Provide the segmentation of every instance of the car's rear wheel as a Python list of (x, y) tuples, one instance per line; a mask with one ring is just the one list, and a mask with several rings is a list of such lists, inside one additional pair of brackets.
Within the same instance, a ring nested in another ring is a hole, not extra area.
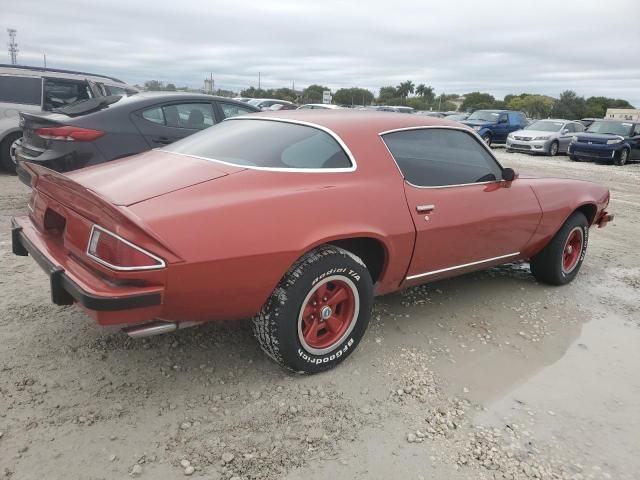
[(492, 142), (492, 138), (490, 134), (486, 134), (482, 136), (482, 140), (484, 141), (487, 146), (491, 147)]
[(580, 212), (574, 212), (544, 249), (530, 260), (531, 272), (537, 281), (553, 285), (563, 285), (572, 281), (578, 273), (585, 256), (588, 242), (589, 224), (584, 214)]
[(332, 368), (344, 360), (354, 350), (366, 331), (373, 302), (373, 284), (369, 271), (360, 259), (346, 250), (333, 246), (324, 246), (310, 252), (299, 259), (287, 273), (265, 304), (260, 313), (253, 318), (254, 333), (262, 349), (279, 364), (294, 371), (304, 373), (315, 373)]
[(614, 159), (614, 164), (618, 166), (623, 166), (627, 164), (629, 156), (629, 149), (625, 148), (620, 151), (620, 153), (618, 157)]
[(559, 143), (556, 141), (552, 141), (552, 142), (549, 147), (548, 154), (550, 156), (556, 156), (558, 153), (559, 147)]
[(16, 150), (22, 137), (22, 132), (16, 132), (6, 136), (0, 145), (0, 163), (5, 170), (13, 174), (16, 172), (17, 163)]

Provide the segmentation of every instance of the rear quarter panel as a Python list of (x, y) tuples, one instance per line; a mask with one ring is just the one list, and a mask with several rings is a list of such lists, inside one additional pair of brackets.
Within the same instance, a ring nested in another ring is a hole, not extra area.
[[(387, 262), (376, 288), (376, 293), (385, 293), (397, 289), (407, 271), (413, 248), (415, 233), (403, 190), (403, 179), (390, 159), (380, 157), (380, 162), (374, 162), (353, 172), (327, 173), (292, 173), (248, 170), (145, 201), (127, 208), (132, 214), (143, 219), (146, 227), (165, 240), (183, 261), (169, 266), (164, 314), (168, 319), (191, 320), (236, 319), (249, 317), (257, 313), (289, 268), (306, 252), (323, 243), (349, 237), (370, 237), (379, 240), (385, 246)], [(381, 152), (377, 148), (369, 154), (380, 156)]]

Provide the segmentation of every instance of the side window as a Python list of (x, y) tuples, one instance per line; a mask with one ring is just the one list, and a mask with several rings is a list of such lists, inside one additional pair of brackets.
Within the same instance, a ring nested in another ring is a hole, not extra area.
[(583, 124), (579, 123), (573, 123), (575, 133), (576, 132), (583, 132), (585, 131), (585, 127)]
[(518, 123), (521, 125), (527, 125), (527, 123), (528, 123), (525, 115), (521, 113), (518, 113), (517, 115)]
[(563, 129), (568, 131), (568, 133), (572, 133), (576, 131), (575, 124), (571, 123), (566, 123)]
[(44, 109), (49, 110), (55, 108), (63, 107), (77, 102), (91, 98), (90, 88), (87, 82), (78, 82), (54, 78), (45, 79), (44, 92)]
[(240, 115), (248, 114), (249, 113), (253, 113), (254, 111), (239, 105), (221, 102), (218, 103), (222, 111), (225, 118), (228, 118)]
[(126, 89), (122, 87), (110, 85), (106, 85), (103, 87), (105, 87), (107, 95), (114, 95), (127, 96), (127, 93), (128, 94)]
[(508, 118), (507, 114), (501, 114), (499, 117), (498, 123), (502, 124), (504, 123), (508, 123)]
[(633, 135), (636, 136), (640, 135), (640, 124), (636, 124), (635, 126)]
[(30, 105), (41, 105), (42, 87), (42, 78), (11, 76), (0, 75), (0, 102)]
[(162, 107), (166, 125), (170, 127), (201, 130), (214, 125), (213, 106), (209, 103), (189, 103), (183, 104), (169, 105)]
[(468, 132), (451, 129), (432, 129), (411, 130), (385, 134), (383, 139), (397, 163), (405, 179), (415, 186), (431, 187), (470, 184), (474, 183), (496, 181), (500, 179), (502, 175), (501, 168), (485, 147)]
[(160, 107), (153, 107), (142, 112), (142, 117), (147, 120), (154, 123), (163, 125), (165, 124), (165, 120), (162, 108)]

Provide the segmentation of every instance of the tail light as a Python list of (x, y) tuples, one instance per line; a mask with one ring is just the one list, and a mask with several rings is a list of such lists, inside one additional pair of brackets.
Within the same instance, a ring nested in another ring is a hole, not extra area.
[(70, 126), (63, 126), (59, 127), (48, 127), (35, 129), (35, 134), (44, 139), (68, 141), (92, 141), (104, 135), (103, 131)]
[(157, 256), (139, 247), (119, 236), (95, 224), (92, 229), (87, 249), (87, 256), (99, 263), (112, 269), (122, 271), (147, 270), (165, 268), (165, 262)]

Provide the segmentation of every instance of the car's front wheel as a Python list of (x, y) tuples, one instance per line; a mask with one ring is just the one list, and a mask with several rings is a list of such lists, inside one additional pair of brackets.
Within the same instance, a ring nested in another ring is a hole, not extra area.
[(264, 352), (281, 365), (296, 372), (315, 373), (332, 368), (351, 354), (363, 336), (368, 325), (373, 301), (373, 283), (369, 272), (364, 264), (358, 257), (343, 249), (331, 245), (321, 247), (306, 254), (294, 264), (276, 288), (259, 313), (253, 319), (254, 334)]
[(629, 149), (625, 148), (623, 148), (620, 152), (619, 156), (615, 159), (614, 160), (615, 165), (619, 166), (623, 166), (627, 164), (629, 156)]
[(543, 250), (530, 259), (531, 272), (537, 281), (553, 285), (563, 285), (572, 281), (578, 273), (585, 256), (588, 242), (589, 224), (585, 215), (580, 212), (574, 212)]
[(485, 134), (482, 136), (482, 140), (484, 141), (487, 146), (491, 147), (492, 142), (492, 138), (490, 134)]

